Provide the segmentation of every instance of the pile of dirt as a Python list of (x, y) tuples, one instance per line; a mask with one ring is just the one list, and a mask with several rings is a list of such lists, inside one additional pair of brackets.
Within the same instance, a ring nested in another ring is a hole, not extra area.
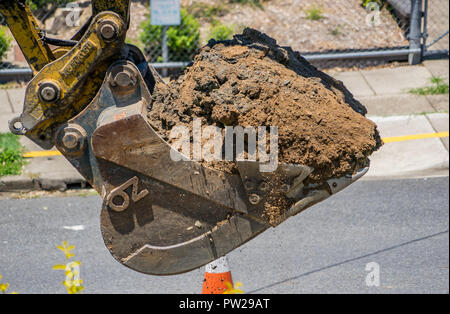
[[(308, 165), (316, 170), (309, 176), (310, 181), (317, 182), (345, 175), (354, 171), (357, 165), (365, 164), (369, 155), (379, 148), (382, 144), (376, 125), (365, 117), (366, 110), (340, 82), (319, 71), (292, 49), (278, 46), (275, 40), (260, 32), (252, 29), (247, 29), (240, 35), (236, 35), (233, 40), (219, 42), (211, 41), (196, 57), (192, 66), (188, 67), (183, 75), (168, 84), (159, 83), (153, 95), (153, 103), (148, 113), (149, 122), (165, 140), (169, 140), (170, 130), (176, 125), (192, 127), (193, 118), (201, 118), (204, 125), (227, 126), (277, 126), (279, 130), (279, 162)], [(235, 171), (233, 167), (225, 167), (218, 163), (211, 166), (223, 170)]]

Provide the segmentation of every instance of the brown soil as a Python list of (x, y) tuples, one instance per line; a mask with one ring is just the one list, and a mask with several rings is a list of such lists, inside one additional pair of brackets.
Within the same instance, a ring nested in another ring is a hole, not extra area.
[[(357, 164), (364, 164), (367, 157), (381, 146), (381, 140), (375, 124), (364, 117), (367, 111), (340, 82), (313, 67), (298, 53), (289, 48), (282, 48), (277, 45), (275, 40), (253, 29), (246, 29), (243, 34), (235, 36), (233, 40), (221, 42), (211, 41), (196, 57), (193, 65), (186, 70), (184, 75), (166, 85), (159, 83), (153, 96), (153, 104), (149, 111), (149, 123), (167, 140), (172, 127), (176, 125), (192, 126), (192, 118), (200, 117), (205, 125), (228, 126), (279, 126), (279, 162), (309, 165), (315, 169), (309, 179), (316, 182), (345, 175), (354, 171)], [(209, 166), (223, 170), (233, 171), (233, 167), (214, 164)]]

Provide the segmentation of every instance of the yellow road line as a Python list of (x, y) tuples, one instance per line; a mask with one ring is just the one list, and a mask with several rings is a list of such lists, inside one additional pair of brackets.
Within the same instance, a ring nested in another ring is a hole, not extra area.
[(33, 152), (28, 152), (23, 155), (23, 157), (28, 158), (46, 157), (57, 156), (61, 156), (62, 154), (58, 151), (31, 151)]
[(434, 138), (438, 138), (449, 137), (449, 132), (442, 132), (438, 133), (434, 133), (422, 134), (403, 136), (393, 137), (383, 138), (384, 143), (401, 142), (406, 141), (423, 139)]
[[(432, 133), (412, 135), (405, 136), (391, 137), (383, 138), (384, 143), (400, 142), (414, 140), (433, 138), (438, 138), (449, 137), (449, 132), (441, 132), (439, 133)], [(57, 156), (63, 155), (58, 151), (31, 151), (33, 152), (28, 152), (23, 155), (23, 157), (28, 158), (48, 157)]]

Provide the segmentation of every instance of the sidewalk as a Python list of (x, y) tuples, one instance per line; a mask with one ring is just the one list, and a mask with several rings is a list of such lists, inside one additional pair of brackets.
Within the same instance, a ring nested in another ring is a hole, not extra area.
[(339, 80), (343, 81), (345, 85), (354, 95), (368, 110), (368, 116), (382, 116), (405, 115), (449, 111), (449, 95), (440, 95), (418, 96), (412, 95), (407, 92), (411, 89), (430, 85), (430, 79), (434, 76), (444, 78), (448, 84), (449, 78), (449, 60), (437, 60), (435, 61), (425, 61), (423, 65), (415, 66), (403, 66), (395, 68), (386, 68), (371, 70), (364, 70), (348, 72), (340, 72), (331, 75)]
[[(423, 65), (337, 73), (333, 76), (337, 79), (342, 80), (346, 86), (354, 95), (368, 110), (368, 118), (377, 123), (382, 138), (399, 136), (445, 132), (449, 132), (449, 95), (436, 95), (418, 96), (407, 93), (410, 89), (429, 86), (431, 77), (442, 77), (449, 83), (449, 60), (437, 60), (433, 61), (425, 61)], [(373, 154), (371, 158), (371, 169), (364, 179), (375, 179), (399, 177), (416, 177), (442, 175), (448, 175), (449, 163), (449, 137), (442, 137), (398, 142), (385, 144), (380, 151)]]
[[(346, 72), (339, 72), (331, 75), (344, 82), (347, 87), (368, 109), (368, 118), (376, 122), (383, 138), (411, 135), (436, 133), (449, 131), (449, 95), (414, 96), (408, 93), (409, 89), (430, 86), (430, 79), (434, 76), (442, 77), (449, 81), (448, 60), (437, 60), (427, 61), (422, 66), (403, 66), (395, 68), (387, 68)], [(449, 137), (444, 137), (431, 138), (388, 143), (371, 157), (372, 163), (371, 169), (365, 178), (370, 179), (442, 175), (448, 175), (449, 163)], [(32, 158), (25, 167), (23, 175), (0, 178), (0, 191), (10, 191), (39, 189), (50, 190), (64, 190), (73, 186), (84, 187), (86, 183), (74, 168), (61, 156)], [(24, 95), (24, 89), (0, 90), (0, 132), (8, 132), (8, 121), (21, 113)], [(22, 136), (21, 141), (27, 151), (37, 151), (42, 150), (26, 138)]]

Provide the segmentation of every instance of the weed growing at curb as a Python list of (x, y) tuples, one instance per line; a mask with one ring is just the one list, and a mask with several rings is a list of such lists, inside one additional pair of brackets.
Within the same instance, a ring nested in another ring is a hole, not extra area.
[(449, 84), (445, 82), (444, 78), (438, 77), (431, 77), (430, 81), (432, 85), (427, 87), (412, 89), (409, 91), (411, 94), (418, 95), (431, 95), (448, 94), (449, 92)]

